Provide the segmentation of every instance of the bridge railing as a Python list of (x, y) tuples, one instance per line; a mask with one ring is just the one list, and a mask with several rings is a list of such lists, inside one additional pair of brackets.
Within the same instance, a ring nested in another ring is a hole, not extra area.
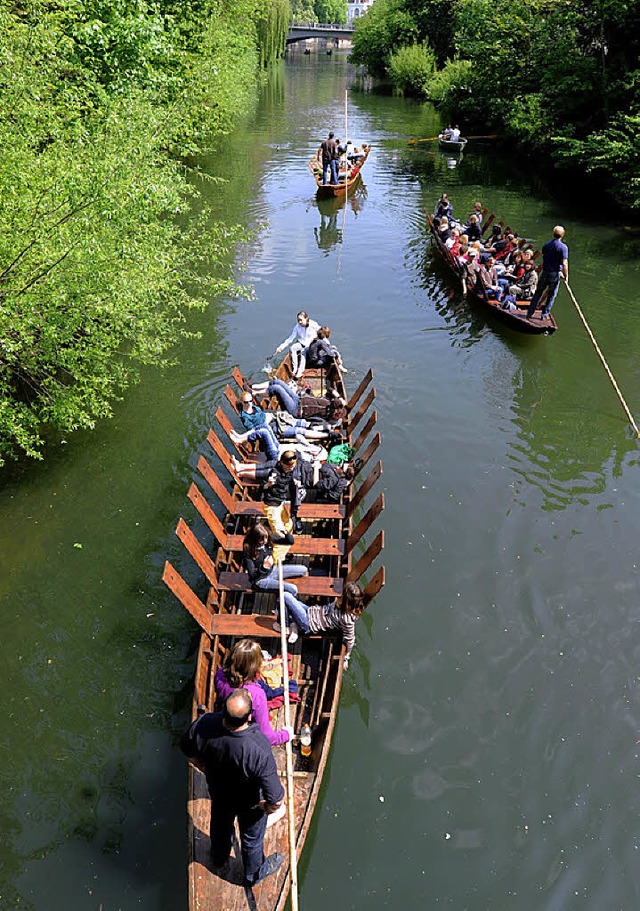
[(354, 29), (346, 23), (342, 24), (331, 23), (299, 22), (295, 21), (290, 24), (290, 28), (315, 29), (332, 30), (349, 31), (353, 31)]

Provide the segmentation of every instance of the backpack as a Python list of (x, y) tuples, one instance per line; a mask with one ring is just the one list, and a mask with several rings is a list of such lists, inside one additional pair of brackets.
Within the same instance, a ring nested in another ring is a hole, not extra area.
[(347, 462), (351, 461), (355, 453), (354, 448), (345, 443), (340, 443), (340, 444), (333, 446), (329, 452), (327, 460), (329, 463), (340, 466), (344, 465)]

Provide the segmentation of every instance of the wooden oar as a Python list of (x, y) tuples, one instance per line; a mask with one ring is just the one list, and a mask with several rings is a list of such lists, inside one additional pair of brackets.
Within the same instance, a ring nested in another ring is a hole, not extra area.
[(581, 319), (593, 345), (618, 396), (629, 421), (635, 432), (637, 437), (640, 438), (640, 431), (625, 401), (614, 377), (605, 359), (574, 295), (569, 285), (568, 281), (563, 274), (562, 278), (573, 303)]
[[(286, 754), (287, 805), (290, 863), (291, 903), (292, 911), (298, 911), (298, 892), (295, 817), (293, 773), (292, 739), (285, 744)], [(283, 677), (285, 722), (291, 734), (292, 729), (290, 711), (286, 614), (284, 595), (283, 565), (281, 560), (278, 560), (279, 600), (279, 619), (281, 631), (281, 650), (283, 665)]]
[[(499, 138), (497, 135), (482, 135), (480, 136), (466, 136), (461, 138), (469, 140), (475, 140), (484, 139), (491, 140)], [(407, 144), (413, 144), (437, 140), (440, 137), (438, 136), (421, 139), (409, 139)]]

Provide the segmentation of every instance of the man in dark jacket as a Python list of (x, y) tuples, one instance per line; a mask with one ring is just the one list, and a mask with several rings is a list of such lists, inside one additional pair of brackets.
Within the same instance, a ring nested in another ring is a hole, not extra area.
[(313, 484), (312, 478), (313, 470), (309, 464), (297, 458), (295, 450), (286, 450), (281, 455), (279, 460), (274, 467), (264, 487), (262, 497), (265, 507), (265, 511), (270, 527), (276, 535), (282, 536), (292, 531), (298, 535), (301, 531), (301, 524), (297, 518), (298, 508), (304, 496), (303, 490)]
[(268, 815), (279, 809), (283, 801), (284, 793), (270, 745), (266, 737), (251, 719), (252, 697), (245, 688), (237, 688), (226, 700), (223, 712), (202, 714), (192, 725), (181, 741), (181, 749), (193, 764), (205, 774), (212, 804), (210, 829), (212, 862), (218, 869), (224, 866), (230, 856), (235, 819), (238, 819), (246, 884), (251, 887), (278, 870), (284, 858), (277, 852), (265, 858), (263, 847)]
[(322, 159), (323, 171), (323, 176), (322, 183), (327, 184), (327, 173), (330, 168), (331, 174), (331, 184), (338, 184), (338, 166), (339, 156), (337, 143), (334, 138), (334, 133), (330, 132), (327, 139), (322, 142), (320, 148), (320, 154)]

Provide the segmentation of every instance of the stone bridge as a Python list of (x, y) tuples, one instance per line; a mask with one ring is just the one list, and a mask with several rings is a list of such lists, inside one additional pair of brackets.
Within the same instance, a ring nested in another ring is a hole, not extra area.
[(286, 40), (287, 45), (303, 40), (317, 38), (352, 40), (354, 31), (353, 26), (326, 24), (302, 23), (295, 23), (290, 26)]

